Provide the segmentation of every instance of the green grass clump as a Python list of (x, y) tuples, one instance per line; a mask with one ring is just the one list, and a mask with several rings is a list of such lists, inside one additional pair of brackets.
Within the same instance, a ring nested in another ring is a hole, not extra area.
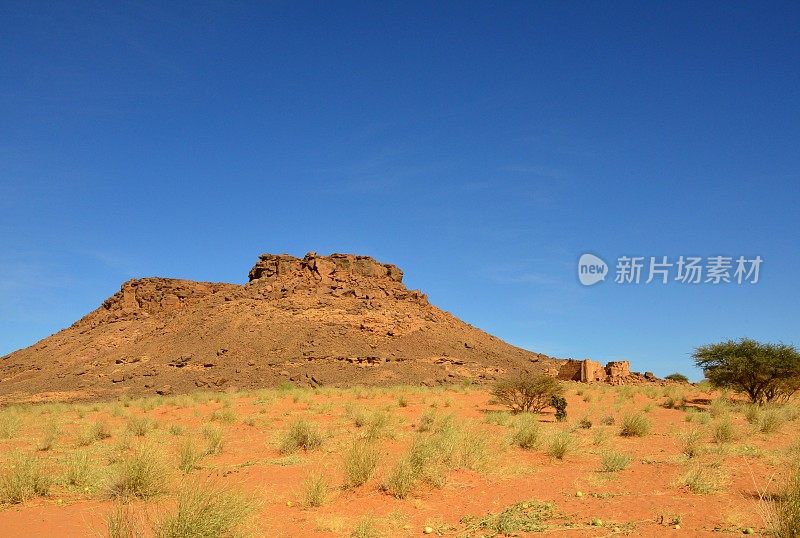
[(144, 416), (131, 416), (127, 422), (127, 428), (129, 432), (136, 436), (140, 437), (145, 436), (150, 428), (150, 422), (148, 418)]
[(218, 421), (224, 424), (232, 424), (237, 421), (237, 416), (235, 412), (232, 408), (228, 407), (223, 407), (223, 408), (213, 411), (210, 417), (211, 421)]
[(253, 500), (242, 494), (218, 487), (193, 485), (182, 489), (179, 493), (175, 511), (163, 517), (154, 524), (153, 533), (154, 538), (231, 538), (244, 535), (247, 526), (256, 510), (256, 506)]
[(168, 478), (167, 470), (161, 458), (155, 449), (145, 446), (140, 446), (122, 460), (112, 472), (107, 485), (107, 492), (110, 497), (119, 499), (132, 498), (148, 499), (161, 494), (166, 490)]
[(359, 519), (353, 529), (350, 535), (350, 538), (380, 538), (382, 535), (372, 518), (368, 516), (366, 516)]
[(397, 498), (405, 498), (421, 481), (439, 488), (445, 483), (447, 470), (457, 468), (474, 468), (479, 466), (479, 462), (485, 454), (486, 446), (475, 432), (461, 430), (454, 425), (451, 418), (447, 418), (433, 425), (431, 433), (418, 435), (414, 440), (406, 455), (398, 461), (387, 477), (383, 485), (383, 489)]
[(758, 423), (759, 432), (766, 434), (771, 434), (776, 432), (781, 428), (785, 421), (785, 415), (778, 409), (769, 409), (764, 411), (759, 418)]
[(554, 516), (554, 505), (533, 500), (532, 501), (520, 502), (513, 505), (496, 514), (491, 513), (482, 517), (472, 516), (466, 516), (461, 519), (461, 523), (465, 526), (465, 533), (470, 536), (480, 531), (484, 531), (490, 536), (502, 535), (509, 536), (522, 532), (541, 532), (547, 529), (546, 522)]
[(22, 419), (16, 411), (12, 409), (8, 410), (0, 411), (0, 439), (10, 439), (16, 436), (22, 425)]
[(744, 415), (748, 423), (755, 425), (759, 423), (761, 417), (762, 411), (761, 406), (752, 403), (748, 404), (744, 408)]
[(106, 516), (106, 527), (108, 538), (140, 538), (144, 535), (141, 523), (135, 519), (130, 505), (123, 502), (118, 502)]
[(662, 403), (662, 407), (669, 409), (679, 409), (683, 408), (686, 404), (686, 398), (685, 394), (681, 391), (669, 391), (664, 402)]
[[(501, 426), (510, 426), (514, 421), (513, 416), (510, 412), (506, 411), (498, 411), (492, 410), (486, 412), (484, 419), (486, 423)], [(528, 414), (523, 415), (528, 417)]]
[(413, 490), (417, 485), (420, 479), (420, 468), (408, 457), (400, 460), (393, 468), (387, 477), (383, 485), (383, 489), (390, 494), (399, 499), (405, 499)]
[(604, 472), (616, 472), (624, 470), (629, 466), (631, 459), (628, 455), (614, 451), (605, 451), (601, 457), (601, 470)]
[(283, 436), (280, 443), (279, 451), (283, 454), (291, 454), (301, 449), (305, 451), (313, 450), (320, 447), (323, 441), (322, 435), (319, 431), (316, 426), (303, 419), (298, 419), (293, 422)]
[(429, 409), (424, 412), (421, 416), (417, 428), (417, 432), (425, 432), (430, 431), (436, 421), (437, 416), (435, 410)]
[(649, 419), (640, 413), (625, 415), (622, 420), (622, 425), (620, 431), (620, 435), (624, 437), (643, 437), (649, 434), (651, 427)]
[(84, 427), (79, 433), (77, 439), (77, 444), (80, 446), (88, 446), (96, 441), (109, 438), (111, 434), (106, 423), (102, 421), (96, 421)]
[(327, 479), (323, 474), (314, 474), (307, 478), (304, 485), (303, 500), (303, 505), (307, 507), (318, 507), (323, 505), (329, 497), (330, 489)]
[(735, 439), (735, 432), (729, 416), (725, 415), (716, 422), (712, 427), (711, 436), (712, 434), (712, 440), (716, 443), (728, 443)]
[(386, 410), (376, 410), (369, 416), (365, 433), (366, 439), (376, 440), (390, 435), (389, 428), (391, 421), (391, 416)]
[(224, 445), (224, 436), (223, 432), (220, 428), (209, 425), (203, 429), (203, 436), (206, 441), (206, 447), (204, 451), (204, 455), (216, 455), (222, 452)]
[(689, 458), (694, 458), (698, 456), (702, 453), (702, 437), (703, 435), (701, 430), (694, 428), (688, 430), (680, 436), (681, 448), (683, 454)]
[(91, 460), (85, 450), (78, 450), (67, 455), (64, 461), (64, 465), (63, 480), (66, 485), (77, 487), (85, 487), (92, 483), (94, 474)]
[(575, 442), (571, 434), (565, 431), (561, 431), (552, 436), (548, 442), (547, 449), (547, 454), (554, 459), (563, 460), (574, 448)]
[(186, 475), (195, 469), (203, 454), (196, 449), (192, 440), (189, 438), (179, 447), (178, 454), (178, 461), (177, 468)]
[(0, 472), (0, 502), (16, 504), (38, 496), (47, 496), (51, 482), (50, 476), (42, 469), (39, 461), (34, 455), (20, 452), (13, 452)]
[(42, 451), (49, 451), (54, 447), (60, 434), (60, 425), (54, 420), (50, 420), (45, 425), (41, 436), (37, 445), (37, 450)]
[(526, 450), (532, 450), (538, 447), (540, 442), (540, 429), (538, 421), (535, 415), (527, 414), (521, 416), (518, 422), (518, 427), (512, 438), (512, 444)]
[(379, 459), (379, 451), (377, 446), (373, 443), (366, 441), (361, 441), (352, 444), (350, 448), (344, 454), (345, 488), (353, 488), (365, 484), (373, 474), (377, 466)]
[(709, 412), (713, 418), (717, 418), (726, 415), (730, 413), (731, 407), (728, 399), (724, 397), (720, 397), (712, 401), (709, 407)]
[(795, 464), (792, 476), (784, 493), (774, 501), (774, 509), (771, 511), (769, 520), (772, 533), (776, 538), (795, 538), (800, 536), (800, 464)]
[(719, 492), (726, 486), (728, 479), (723, 470), (716, 466), (705, 466), (697, 465), (691, 469), (680, 478), (680, 483), (688, 488), (692, 493), (699, 494), (709, 494)]

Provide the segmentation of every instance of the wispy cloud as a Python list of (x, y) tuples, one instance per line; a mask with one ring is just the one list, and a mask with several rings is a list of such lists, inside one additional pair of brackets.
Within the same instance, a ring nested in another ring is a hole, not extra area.
[(568, 175), (567, 171), (562, 168), (558, 167), (543, 165), (509, 165), (502, 168), (501, 170), (507, 172), (529, 175), (558, 180), (566, 179)]

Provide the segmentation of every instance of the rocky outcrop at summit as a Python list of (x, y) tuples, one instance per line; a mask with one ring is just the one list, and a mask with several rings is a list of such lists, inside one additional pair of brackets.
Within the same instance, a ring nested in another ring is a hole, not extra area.
[(298, 293), (367, 299), (391, 297), (402, 300), (412, 300), (418, 302), (427, 302), (426, 297), (420, 292), (407, 290), (402, 283), (403, 273), (396, 265), (381, 263), (368, 256), (358, 256), (346, 254), (332, 254), (328, 256), (317, 256), (315, 252), (310, 252), (302, 259), (287, 255), (262, 254), (256, 264), (249, 272), (250, 285), (261, 288), (266, 296), (279, 297), (289, 294)]

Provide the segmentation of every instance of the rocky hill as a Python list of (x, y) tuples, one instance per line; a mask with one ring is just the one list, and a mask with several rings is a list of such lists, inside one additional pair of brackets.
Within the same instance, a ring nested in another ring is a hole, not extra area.
[(249, 282), (243, 285), (157, 278), (132, 279), (94, 311), (63, 330), (31, 346), (0, 358), (0, 401), (107, 398), (124, 394), (134, 395), (273, 386), (285, 381), (304, 386), (347, 385), (430, 384), (490, 381), (502, 376), (557, 370), (558, 362), (544, 355), (514, 347), (431, 305), (423, 293), (405, 288), (401, 269), (365, 256), (338, 254), (323, 257), (310, 252), (303, 259), (287, 255), (262, 254), (249, 274)]

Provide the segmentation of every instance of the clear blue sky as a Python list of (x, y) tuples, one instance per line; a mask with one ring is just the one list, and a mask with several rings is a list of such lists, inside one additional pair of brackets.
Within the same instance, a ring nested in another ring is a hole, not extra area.
[[(696, 345), (741, 336), (800, 344), (800, 244), (800, 6), (797, 2), (487, 3), (209, 2), (3, 2), (0, 14), (0, 354), (31, 344), (93, 310), (129, 277), (156, 276), (242, 283), (259, 253), (350, 252), (368, 254), (403, 267), (408, 286), (425, 290), (433, 303), (516, 345), (558, 356), (633, 360), (634, 369), (692, 373), (690, 353)], [(765, 259), (757, 286), (578, 284), (576, 259), (588, 250), (612, 263), (618, 255), (760, 255)]]

